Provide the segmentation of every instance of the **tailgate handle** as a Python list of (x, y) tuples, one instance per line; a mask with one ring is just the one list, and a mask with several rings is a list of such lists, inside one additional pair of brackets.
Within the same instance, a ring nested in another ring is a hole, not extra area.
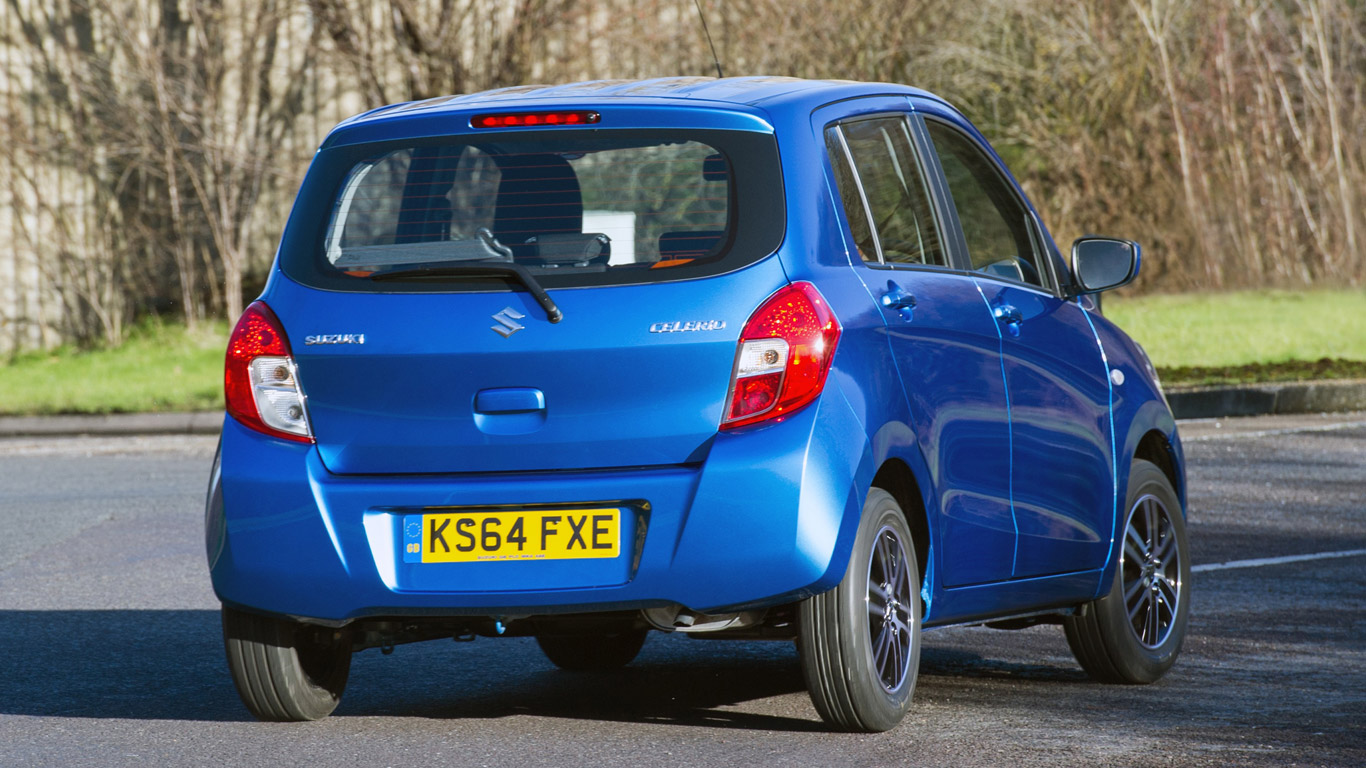
[(484, 414), (526, 413), (545, 409), (545, 398), (543, 392), (536, 388), (500, 388), (480, 390), (475, 396), (474, 407), (475, 412)]

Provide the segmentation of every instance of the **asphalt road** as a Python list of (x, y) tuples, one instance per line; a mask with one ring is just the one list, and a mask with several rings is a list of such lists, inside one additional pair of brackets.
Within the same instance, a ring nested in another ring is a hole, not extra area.
[(214, 440), (200, 437), (0, 439), (0, 766), (329, 765), (668, 766), (722, 765), (1129, 766), (1363, 766), (1366, 755), (1366, 555), (1227, 567), (1229, 561), (1366, 550), (1366, 414), (1336, 416), (1185, 423), (1191, 487), (1190, 532), (1195, 563), (1193, 616), (1184, 654), (1169, 676), (1151, 687), (1115, 687), (1091, 683), (1074, 663), (1058, 627), (1015, 632), (960, 627), (926, 633), (920, 681), (910, 715), (894, 732), (871, 736), (826, 733), (808, 701), (792, 645), (652, 637), (639, 660), (619, 673), (581, 674), (556, 671), (527, 639), (428, 643), (357, 654), (346, 698), (334, 716), (317, 724), (256, 724), (237, 701), (222, 656), (217, 609), (206, 575), (201, 537), (202, 493)]

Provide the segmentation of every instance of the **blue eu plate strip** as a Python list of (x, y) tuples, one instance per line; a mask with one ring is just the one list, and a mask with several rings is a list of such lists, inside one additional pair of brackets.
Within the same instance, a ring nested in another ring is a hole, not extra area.
[(423, 515), (405, 515), (403, 519), (403, 559), (405, 563), (420, 563), (422, 558), (422, 544), (421, 536), (423, 524)]

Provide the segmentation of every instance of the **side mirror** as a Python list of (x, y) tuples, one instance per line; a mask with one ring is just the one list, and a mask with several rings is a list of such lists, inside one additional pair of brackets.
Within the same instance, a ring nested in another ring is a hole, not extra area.
[(1133, 280), (1138, 273), (1141, 259), (1141, 248), (1135, 241), (1095, 236), (1085, 236), (1074, 241), (1072, 248), (1072, 269), (1076, 284), (1076, 294), (1093, 294), (1123, 286)]

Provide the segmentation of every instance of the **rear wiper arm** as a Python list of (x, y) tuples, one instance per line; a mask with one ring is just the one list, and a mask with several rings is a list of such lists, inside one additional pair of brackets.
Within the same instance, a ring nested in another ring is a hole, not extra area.
[(376, 281), (393, 281), (435, 279), (472, 276), (505, 275), (513, 277), (521, 282), (545, 311), (551, 324), (560, 322), (563, 318), (562, 312), (531, 273), (522, 265), (510, 263), (486, 263), (469, 263), (386, 271), (373, 274), (370, 279)]

